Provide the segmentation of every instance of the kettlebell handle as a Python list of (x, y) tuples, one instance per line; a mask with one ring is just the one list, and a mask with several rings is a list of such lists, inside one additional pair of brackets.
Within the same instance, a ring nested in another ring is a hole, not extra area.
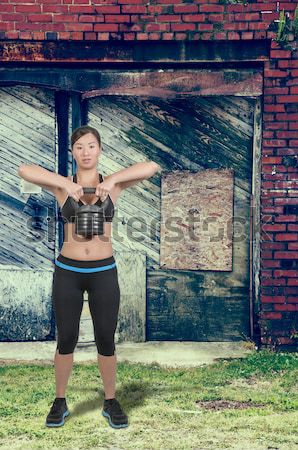
[(96, 192), (96, 188), (92, 187), (83, 187), (83, 190), (84, 194), (91, 194)]

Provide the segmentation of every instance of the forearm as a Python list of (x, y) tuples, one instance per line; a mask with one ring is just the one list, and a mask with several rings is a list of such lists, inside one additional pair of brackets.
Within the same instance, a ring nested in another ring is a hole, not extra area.
[(30, 165), (22, 164), (18, 169), (18, 173), (20, 177), (34, 184), (41, 185), (45, 184), (49, 186), (63, 188), (65, 183), (67, 179), (65, 177), (58, 174), (54, 172), (49, 171), (40, 166), (34, 164)]
[(149, 178), (155, 174), (155, 173), (161, 169), (159, 165), (153, 161), (147, 162), (141, 162), (134, 164), (131, 166), (114, 173), (111, 176), (116, 183), (140, 179), (145, 179)]

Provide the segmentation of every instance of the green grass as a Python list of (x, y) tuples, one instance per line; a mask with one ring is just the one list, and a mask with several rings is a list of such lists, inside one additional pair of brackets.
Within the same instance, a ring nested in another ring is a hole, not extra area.
[[(259, 352), (254, 351), (243, 359), (222, 359), (212, 365), (194, 368), (163, 368), (156, 364), (147, 365), (119, 362), (117, 368), (117, 396), (129, 418), (129, 428), (116, 430), (111, 428), (101, 413), (103, 397), (102, 383), (95, 358), (94, 364), (75, 363), (68, 385), (67, 398), (70, 414), (63, 427), (57, 428), (44, 427), (45, 418), (55, 396), (54, 365), (43, 365), (18, 363), (0, 366), (1, 385), (0, 398), (0, 448), (6, 449), (139, 449), (186, 450), (213, 449), (266, 450), (270, 448), (282, 450), (298, 449), (297, 427), (298, 423), (298, 353), (279, 353), (263, 350)], [(214, 400), (218, 399), (243, 401), (250, 402), (251, 406), (245, 409), (232, 409), (208, 410), (196, 405), (196, 400)], [(256, 403), (264, 406), (255, 407)]]

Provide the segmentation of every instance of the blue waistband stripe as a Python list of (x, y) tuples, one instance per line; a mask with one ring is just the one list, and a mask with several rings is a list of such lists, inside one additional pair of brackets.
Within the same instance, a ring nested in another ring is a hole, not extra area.
[(97, 272), (107, 270), (112, 268), (116, 266), (116, 264), (115, 262), (109, 265), (101, 266), (103, 267), (88, 268), (84, 268), (72, 266), (65, 264), (55, 259), (55, 264), (60, 267), (65, 269), (70, 270), (77, 272), (82, 272), (86, 273)]

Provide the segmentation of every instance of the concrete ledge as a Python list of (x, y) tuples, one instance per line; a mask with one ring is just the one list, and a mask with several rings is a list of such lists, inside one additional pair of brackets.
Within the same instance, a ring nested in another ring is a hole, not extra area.
[[(194, 367), (212, 363), (219, 358), (235, 358), (244, 357), (248, 354), (254, 352), (254, 347), (250, 348), (245, 341), (229, 342), (192, 342), (162, 341), (148, 341), (139, 343), (132, 342), (116, 343), (116, 354), (118, 362), (128, 361), (127, 362), (148, 364), (155, 363), (165, 367)], [(0, 365), (11, 364), (15, 362), (53, 364), (56, 346), (56, 341), (37, 342), (0, 342)], [(97, 362), (97, 350), (94, 343), (77, 344), (74, 354), (74, 362)]]

